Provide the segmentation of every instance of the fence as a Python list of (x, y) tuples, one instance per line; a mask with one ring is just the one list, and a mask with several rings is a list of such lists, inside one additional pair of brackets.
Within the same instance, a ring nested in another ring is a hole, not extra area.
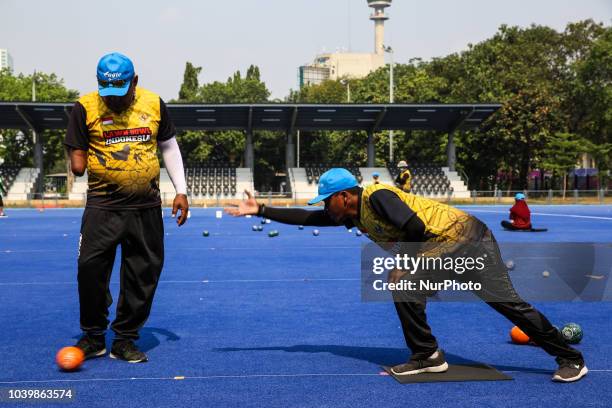
[[(519, 191), (513, 190), (492, 190), (486, 191), (476, 190), (470, 191), (470, 198), (459, 198), (451, 194), (440, 194), (430, 197), (436, 200), (452, 204), (511, 204), (514, 200), (515, 193), (524, 193), (530, 204), (612, 204), (612, 190), (599, 190), (551, 190), (523, 190)], [(26, 200), (4, 200), (7, 207), (24, 207), (43, 208), (66, 207), (83, 207), (86, 200), (86, 193), (81, 195), (56, 193), (34, 193), (28, 194)], [(302, 206), (307, 204), (307, 199), (295, 197), (314, 197), (317, 193), (265, 192), (255, 192), (254, 197), (259, 201), (268, 205), (291, 206)], [(190, 202), (193, 206), (216, 207), (225, 206), (246, 198), (245, 192), (232, 197), (222, 195), (201, 197), (189, 197)], [(171, 205), (175, 195), (170, 193), (162, 193), (161, 197), (163, 205), (167, 206)]]
[(498, 204), (512, 202), (516, 193), (523, 193), (529, 202), (535, 204), (602, 204), (612, 202), (612, 190), (599, 189), (601, 190), (522, 190), (509, 191), (505, 190), (482, 191), (474, 190), (470, 192), (470, 200), (473, 204), (480, 203), (493, 203)]

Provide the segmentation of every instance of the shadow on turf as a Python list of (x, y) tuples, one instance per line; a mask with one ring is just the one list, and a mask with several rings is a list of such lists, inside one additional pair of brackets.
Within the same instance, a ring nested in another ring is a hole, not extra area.
[[(374, 347), (345, 346), (339, 345), (295, 345), (293, 346), (278, 346), (243, 348), (218, 348), (212, 351), (225, 352), (256, 351), (274, 351), (310, 353), (328, 353), (342, 357), (356, 359), (366, 361), (379, 366), (388, 366), (397, 364), (405, 361), (409, 358), (407, 349)], [(552, 371), (548, 370), (535, 368), (494, 365), (495, 368), (501, 371), (512, 371), (530, 373), (545, 374), (549, 375)], [(461, 365), (465, 365), (482, 364), (482, 362), (473, 361), (454, 354), (446, 353), (447, 360), (450, 364)]]
[[(151, 350), (155, 348), (161, 344), (159, 337), (165, 337), (165, 341), (176, 341), (180, 340), (180, 337), (174, 333), (168, 330), (160, 328), (146, 327), (140, 330), (140, 338), (137, 343), (142, 352), (146, 352)], [(107, 343), (112, 342), (114, 337), (112, 333), (107, 333)], [(81, 337), (81, 333), (72, 337), (77, 340)]]
[(164, 336), (166, 341), (176, 341), (180, 340), (180, 337), (174, 333), (168, 330), (160, 328), (144, 327), (140, 332), (141, 337), (138, 342), (138, 344), (142, 351), (146, 352), (159, 346), (161, 342), (160, 343), (159, 337)]

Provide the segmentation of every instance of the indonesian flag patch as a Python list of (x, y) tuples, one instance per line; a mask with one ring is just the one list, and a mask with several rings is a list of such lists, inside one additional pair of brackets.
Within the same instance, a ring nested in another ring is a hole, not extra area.
[(112, 117), (106, 117), (101, 119), (102, 121), (102, 125), (112, 125), (114, 122)]

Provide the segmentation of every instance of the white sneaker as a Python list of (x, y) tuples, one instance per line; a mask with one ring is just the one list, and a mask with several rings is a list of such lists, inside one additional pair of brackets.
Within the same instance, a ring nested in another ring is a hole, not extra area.
[(588, 370), (584, 362), (576, 361), (562, 360), (559, 364), (559, 369), (555, 373), (552, 378), (553, 381), (560, 382), (571, 382), (578, 381), (588, 373)]

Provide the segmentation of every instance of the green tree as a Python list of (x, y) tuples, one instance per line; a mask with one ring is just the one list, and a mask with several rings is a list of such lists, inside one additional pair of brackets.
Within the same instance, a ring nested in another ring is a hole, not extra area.
[[(446, 102), (501, 102), (504, 106), (480, 134), (469, 132), (458, 142), (459, 152), (459, 166), (467, 170), (472, 182), (489, 184), (501, 170), (516, 176), (517, 185), (507, 187), (526, 187), (529, 169), (536, 167), (550, 136), (561, 131), (574, 131), (578, 128), (570, 123), (572, 115), (585, 116), (579, 112), (581, 103), (587, 102), (586, 97), (578, 95), (575, 82), (578, 78), (572, 65), (586, 57), (593, 42), (603, 31), (602, 27), (589, 21), (569, 25), (564, 33), (559, 33), (549, 28), (535, 25), (525, 29), (514, 27), (502, 26), (493, 37), (475, 45), (470, 45), (466, 51), (432, 61), (430, 68), (431, 74), (444, 76), (451, 86)], [(573, 93), (575, 98), (567, 97)], [(480, 144), (480, 149), (474, 150)]]
[[(15, 75), (7, 69), (0, 71), (0, 100), (9, 101), (32, 101), (32, 85), (34, 79), (36, 84), (36, 100), (40, 102), (74, 102), (78, 97), (78, 92), (65, 87), (64, 82), (54, 74), (49, 74), (38, 72), (34, 75), (25, 75), (21, 74)], [(30, 131), (24, 128), (23, 133), (16, 130), (0, 130), (0, 156), (8, 163), (19, 164), (23, 166), (33, 166), (33, 143)], [(65, 172), (65, 155), (63, 145), (64, 131), (53, 131), (47, 130), (41, 133), (43, 144), (43, 158), (46, 172)]]
[[(214, 103), (223, 104), (254, 103), (267, 103), (270, 93), (266, 85), (262, 80), (259, 68), (254, 65), (249, 66), (244, 77), (238, 70), (224, 82), (216, 81), (199, 85), (198, 75), (201, 71), (201, 67), (193, 67), (192, 63), (187, 63), (178, 102)], [(224, 162), (229, 161), (239, 166), (244, 166), (245, 135), (242, 131), (225, 130), (223, 131), (190, 131), (180, 132), (177, 136), (185, 161), (190, 165), (212, 161)], [(271, 186), (275, 184), (275, 176), (276, 170), (284, 168), (284, 135), (277, 132), (257, 131), (254, 135), (254, 151), (256, 159), (255, 167), (256, 185), (261, 186), (266, 185)]]
[[(248, 68), (246, 77), (242, 77), (239, 70), (224, 83), (217, 81), (200, 86), (198, 76), (202, 69), (187, 61), (184, 75), (184, 79), (180, 89), (178, 102), (205, 103), (256, 103), (265, 102), (270, 94), (265, 85), (260, 79), (260, 72), (258, 67), (252, 65)], [(213, 160), (225, 161), (229, 160), (239, 165), (242, 161), (245, 138), (243, 132), (233, 131), (208, 132), (204, 131), (186, 131), (179, 133), (178, 139), (186, 161), (191, 164), (200, 163)]]
[(597, 37), (587, 45), (579, 56), (573, 59), (572, 71), (564, 85), (567, 87), (566, 109), (569, 113), (570, 121), (569, 128), (573, 131), (579, 133), (593, 142), (599, 144), (611, 143), (610, 135), (612, 131), (612, 27), (604, 28), (596, 25), (589, 28), (596, 33), (588, 37)]
[(202, 70), (202, 67), (196, 67), (190, 62), (186, 62), (186, 65), (183, 78), (183, 82), (180, 88), (179, 93), (179, 101), (191, 102), (197, 100), (197, 95), (199, 88), (199, 82), (198, 77)]
[(297, 97), (293, 102), (304, 103), (334, 103), (334, 104), (346, 102), (347, 98), (346, 93), (346, 86), (339, 81), (331, 80), (327, 80), (317, 85), (306, 85), (297, 93)]
[(202, 85), (198, 91), (197, 100), (201, 102), (212, 103), (264, 103), (268, 101), (270, 93), (265, 84), (260, 78), (259, 68), (252, 65), (248, 68), (246, 77), (242, 77), (240, 71), (237, 71), (223, 83), (218, 81)]
[(506, 170), (510, 174), (514, 173), (518, 174), (518, 186), (512, 185), (508, 188), (526, 189), (528, 173), (533, 167), (537, 167), (539, 157), (548, 143), (551, 136), (561, 129), (559, 125), (559, 97), (551, 94), (545, 89), (530, 88), (522, 91), (503, 105), (500, 113), (495, 122), (495, 126), (489, 131), (494, 138), (497, 148), (503, 148), (505, 152), (501, 158), (499, 168)]
[(575, 168), (577, 162), (580, 155), (584, 153), (589, 153), (593, 150), (593, 146), (588, 140), (579, 137), (574, 134), (566, 133), (557, 133), (549, 138), (547, 145), (543, 150), (543, 156), (542, 165), (543, 169), (550, 170), (554, 176), (560, 176), (562, 180), (563, 199), (566, 195), (567, 183), (567, 176), (570, 171)]

